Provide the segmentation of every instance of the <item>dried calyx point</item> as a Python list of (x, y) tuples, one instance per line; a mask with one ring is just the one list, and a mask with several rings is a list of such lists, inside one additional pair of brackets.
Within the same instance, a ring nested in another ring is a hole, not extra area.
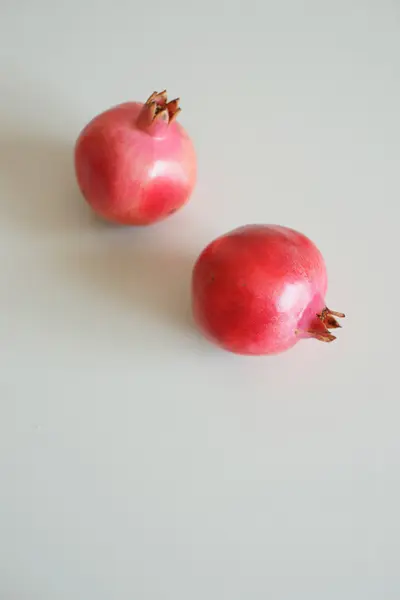
[(153, 92), (146, 102), (146, 106), (150, 108), (151, 119), (153, 123), (156, 120), (164, 121), (169, 124), (174, 121), (181, 110), (179, 103), (180, 99), (177, 98), (168, 102), (167, 95), (167, 91), (163, 90), (162, 92)]
[(342, 327), (338, 322), (335, 317), (340, 318), (344, 318), (346, 314), (334, 311), (333, 311), (326, 307), (325, 307), (320, 314), (316, 315), (320, 322), (320, 326), (317, 328), (308, 330), (308, 333), (313, 337), (321, 341), (326, 342), (333, 342), (337, 337), (330, 333), (329, 329), (334, 329)]

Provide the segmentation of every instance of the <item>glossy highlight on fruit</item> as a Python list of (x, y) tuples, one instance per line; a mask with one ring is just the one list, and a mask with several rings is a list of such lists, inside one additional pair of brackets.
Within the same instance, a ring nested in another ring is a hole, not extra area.
[(206, 337), (228, 351), (249, 355), (266, 355), (280, 353), (294, 346), (300, 339), (311, 338), (330, 343), (336, 337), (329, 331), (340, 327), (337, 318), (343, 318), (345, 314), (330, 310), (326, 305), (327, 275), (324, 260), (319, 250), (306, 236), (292, 229), (275, 225), (247, 225), (226, 233), (209, 244), (201, 253), (194, 266), (192, 277), (192, 305), (194, 318), (200, 329)]
[(180, 111), (179, 99), (167, 101), (167, 91), (153, 93), (145, 103), (130, 102), (118, 105), (96, 116), (80, 133), (75, 146), (75, 171), (79, 187), (86, 200), (95, 212), (108, 221), (129, 225), (147, 225), (165, 218), (185, 204), (193, 191), (196, 179), (196, 157), (191, 139), (176, 119)]

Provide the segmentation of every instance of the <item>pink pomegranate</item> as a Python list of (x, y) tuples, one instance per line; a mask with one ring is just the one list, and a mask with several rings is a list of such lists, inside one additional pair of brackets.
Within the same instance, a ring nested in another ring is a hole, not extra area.
[(78, 183), (83, 195), (94, 211), (107, 220), (128, 225), (145, 225), (161, 220), (176, 211), (187, 201), (193, 190), (196, 178), (196, 159), (193, 145), (184, 128), (175, 120), (180, 110), (178, 99), (167, 102), (167, 92), (153, 93), (145, 104), (130, 102), (116, 106), (95, 117), (81, 132), (75, 145), (75, 168)]
[(214, 240), (203, 251), (194, 266), (192, 280), (192, 301), (194, 317), (205, 336), (227, 350), (241, 354), (254, 355), (277, 354), (290, 348), (302, 339), (311, 338), (330, 343), (336, 337), (328, 330), (340, 327), (335, 317), (344, 317), (344, 314), (327, 309), (324, 298), (327, 290), (327, 276), (323, 257), (317, 248), (305, 235), (285, 227), (273, 225), (248, 225), (234, 230)]

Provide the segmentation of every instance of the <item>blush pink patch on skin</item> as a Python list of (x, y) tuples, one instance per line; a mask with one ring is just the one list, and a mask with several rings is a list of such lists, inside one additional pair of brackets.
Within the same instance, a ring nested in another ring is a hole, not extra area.
[(143, 220), (151, 222), (161, 219), (177, 210), (181, 207), (185, 200), (187, 194), (181, 184), (176, 184), (173, 180), (165, 178), (166, 179), (157, 178), (148, 183), (146, 187), (143, 191), (142, 199), (140, 205), (140, 210)]

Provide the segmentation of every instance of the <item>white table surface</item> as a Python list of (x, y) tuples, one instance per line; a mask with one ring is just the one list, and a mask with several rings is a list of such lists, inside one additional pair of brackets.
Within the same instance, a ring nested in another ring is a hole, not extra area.
[[(400, 440), (398, 315), (400, 158), (400, 5), (397, 1), (325, 0), (161, 2), (73, 0), (3, 0), (0, 11), (0, 599), (4, 600), (397, 600), (400, 596)], [(329, 305), (348, 314), (336, 342), (327, 346), (310, 340), (275, 358), (245, 358), (225, 353), (205, 342), (193, 328), (188, 302), (192, 263), (205, 244), (228, 229), (250, 222), (280, 223), (303, 231), (317, 243), (326, 258), (330, 280)], [(123, 100), (144, 100), (154, 89), (165, 88), (182, 99), (181, 121), (193, 137), (199, 157), (199, 182), (190, 204), (171, 219), (148, 229), (124, 229), (100, 224), (92, 215), (77, 192), (72, 165), (72, 147), (81, 128), (93, 115)]]

